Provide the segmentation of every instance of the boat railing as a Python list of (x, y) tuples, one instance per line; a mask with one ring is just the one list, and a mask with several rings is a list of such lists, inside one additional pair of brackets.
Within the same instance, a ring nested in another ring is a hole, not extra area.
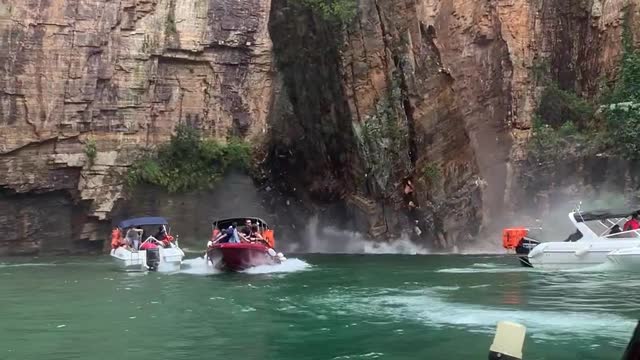
[[(614, 239), (619, 238), (623, 239), (634, 238), (640, 238), (640, 230), (636, 229), (637, 230), (632, 230), (624, 231), (612, 234), (605, 234), (601, 235), (602, 237), (610, 239), (612, 238)], [(633, 236), (628, 236), (631, 235)]]
[(614, 226), (618, 225), (619, 226), (625, 222), (627, 218), (614, 218), (610, 219), (599, 220), (596, 222), (600, 227), (600, 231), (599, 229), (600, 234), (599, 236), (603, 237), (608, 235)]

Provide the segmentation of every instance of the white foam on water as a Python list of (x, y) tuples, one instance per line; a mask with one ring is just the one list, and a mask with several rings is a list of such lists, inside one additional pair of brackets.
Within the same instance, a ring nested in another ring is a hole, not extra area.
[(455, 291), (460, 289), (460, 287), (458, 286), (435, 286), (430, 288), (433, 290), (442, 291)]
[(196, 258), (183, 260), (182, 267), (183, 267), (179, 272), (179, 273), (195, 275), (209, 275), (218, 274), (222, 272), (209, 264), (204, 256)]
[[(393, 318), (405, 320), (417, 320), (436, 327), (463, 327), (475, 332), (492, 333), (498, 321), (513, 321), (522, 324), (527, 327), (527, 332), (534, 338), (548, 340), (568, 340), (578, 337), (585, 338), (608, 337), (615, 339), (626, 339), (636, 326), (636, 321), (613, 314), (606, 313), (567, 311), (552, 311), (502, 308), (451, 302), (447, 302), (430, 291), (426, 290), (419, 295), (415, 291), (402, 295), (387, 295), (378, 297), (356, 296), (335, 296), (324, 301), (339, 302), (339, 307), (346, 307), (354, 311), (376, 315), (385, 314)], [(368, 300), (362, 303), (363, 298)]]
[(282, 273), (289, 273), (303, 271), (309, 269), (311, 265), (302, 260), (296, 258), (286, 259), (283, 263), (272, 265), (263, 265), (250, 268), (244, 271), (244, 273), (249, 274), (259, 274)]
[(0, 268), (22, 267), (39, 267), (52, 266), (56, 266), (59, 264), (47, 263), (22, 263), (16, 264), (0, 263)]
[(452, 273), (456, 274), (477, 273), (501, 273), (524, 272), (531, 272), (538, 271), (532, 268), (520, 267), (498, 267), (492, 268), (488, 267), (484, 268), (480, 267), (453, 268), (447, 268), (436, 270), (436, 272), (441, 273)]
[[(286, 259), (283, 263), (274, 265), (265, 265), (253, 267), (243, 271), (243, 273), (250, 274), (290, 273), (309, 269), (311, 265), (297, 258), (292, 258), (290, 259)], [(178, 273), (196, 275), (208, 275), (221, 274), (222, 272), (210, 265), (204, 257), (200, 257), (198, 258), (183, 260), (183, 267)]]
[(358, 359), (375, 359), (384, 356), (384, 353), (371, 352), (369, 353), (350, 355), (346, 355), (335, 357), (331, 360), (337, 360)]

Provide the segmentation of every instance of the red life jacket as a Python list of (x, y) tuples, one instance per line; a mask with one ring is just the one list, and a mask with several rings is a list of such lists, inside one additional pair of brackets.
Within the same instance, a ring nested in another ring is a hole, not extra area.
[(140, 245), (140, 250), (144, 250), (153, 249), (159, 248), (158, 247), (154, 242), (148, 241), (141, 246)]
[(640, 229), (640, 224), (637, 220), (632, 218), (624, 224), (623, 229), (623, 231), (626, 231)]

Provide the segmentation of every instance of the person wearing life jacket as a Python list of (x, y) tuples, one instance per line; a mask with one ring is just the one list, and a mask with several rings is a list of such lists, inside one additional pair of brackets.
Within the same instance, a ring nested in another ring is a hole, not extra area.
[(158, 241), (154, 239), (150, 239), (146, 241), (140, 246), (140, 250), (144, 250), (157, 249), (158, 247), (157, 242), (158, 244)]
[(154, 236), (154, 238), (161, 242), (162, 246), (165, 248), (167, 248), (171, 246), (171, 242), (174, 240), (173, 236), (169, 235), (167, 232), (165, 225), (161, 225), (163, 226), (160, 226), (158, 231)]
[(623, 227), (623, 231), (627, 231), (640, 229), (640, 223), (638, 220), (639, 216), (637, 212), (632, 214), (630, 219), (625, 223)]
[(122, 234), (119, 228), (115, 227), (112, 231), (112, 235), (111, 244), (112, 249), (117, 249), (117, 248), (125, 245), (125, 244), (122, 239)]

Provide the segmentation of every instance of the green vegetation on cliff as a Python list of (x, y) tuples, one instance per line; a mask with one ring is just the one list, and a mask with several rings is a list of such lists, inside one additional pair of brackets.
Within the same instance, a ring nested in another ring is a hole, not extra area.
[(618, 80), (611, 94), (605, 98), (605, 105), (603, 111), (606, 117), (608, 126), (614, 146), (625, 158), (635, 160), (640, 159), (640, 51), (634, 48), (629, 29), (626, 23), (623, 39), (623, 55)]
[(185, 125), (178, 125), (169, 143), (159, 146), (155, 152), (147, 153), (135, 161), (131, 166), (128, 173), (128, 184), (134, 185), (143, 183), (157, 185), (171, 192), (181, 192), (211, 187), (223, 175), (225, 171), (233, 167), (246, 170), (250, 167), (251, 157), (251, 147), (248, 143), (235, 139), (223, 144), (215, 140), (203, 138), (199, 131)]
[(325, 20), (334, 21), (345, 24), (351, 22), (357, 13), (357, 5), (356, 0), (297, 0), (322, 16)]
[(387, 95), (379, 100), (376, 106), (376, 111), (365, 119), (361, 124), (354, 124), (354, 133), (357, 139), (360, 151), (366, 164), (368, 174), (374, 178), (380, 189), (387, 190), (393, 174), (403, 171), (405, 166), (409, 162), (408, 155), (409, 151), (408, 136), (408, 130), (406, 124), (406, 119), (402, 118), (403, 114), (398, 113), (398, 104), (402, 99), (402, 92), (398, 84), (394, 81)]
[[(626, 24), (623, 39), (623, 53), (617, 80), (614, 88), (602, 94), (600, 103), (591, 103), (571, 91), (563, 90), (547, 79), (541, 78), (547, 86), (541, 97), (533, 128), (533, 136), (530, 143), (530, 154), (534, 160), (539, 162), (556, 159), (570, 152), (578, 154), (592, 154), (605, 150), (618, 154), (627, 160), (640, 160), (640, 51), (634, 48), (629, 29)], [(534, 74), (538, 79), (544, 64), (533, 68)]]
[(87, 158), (89, 166), (93, 165), (97, 156), (97, 148), (95, 140), (92, 139), (88, 139), (85, 144), (84, 151), (85, 154)]

